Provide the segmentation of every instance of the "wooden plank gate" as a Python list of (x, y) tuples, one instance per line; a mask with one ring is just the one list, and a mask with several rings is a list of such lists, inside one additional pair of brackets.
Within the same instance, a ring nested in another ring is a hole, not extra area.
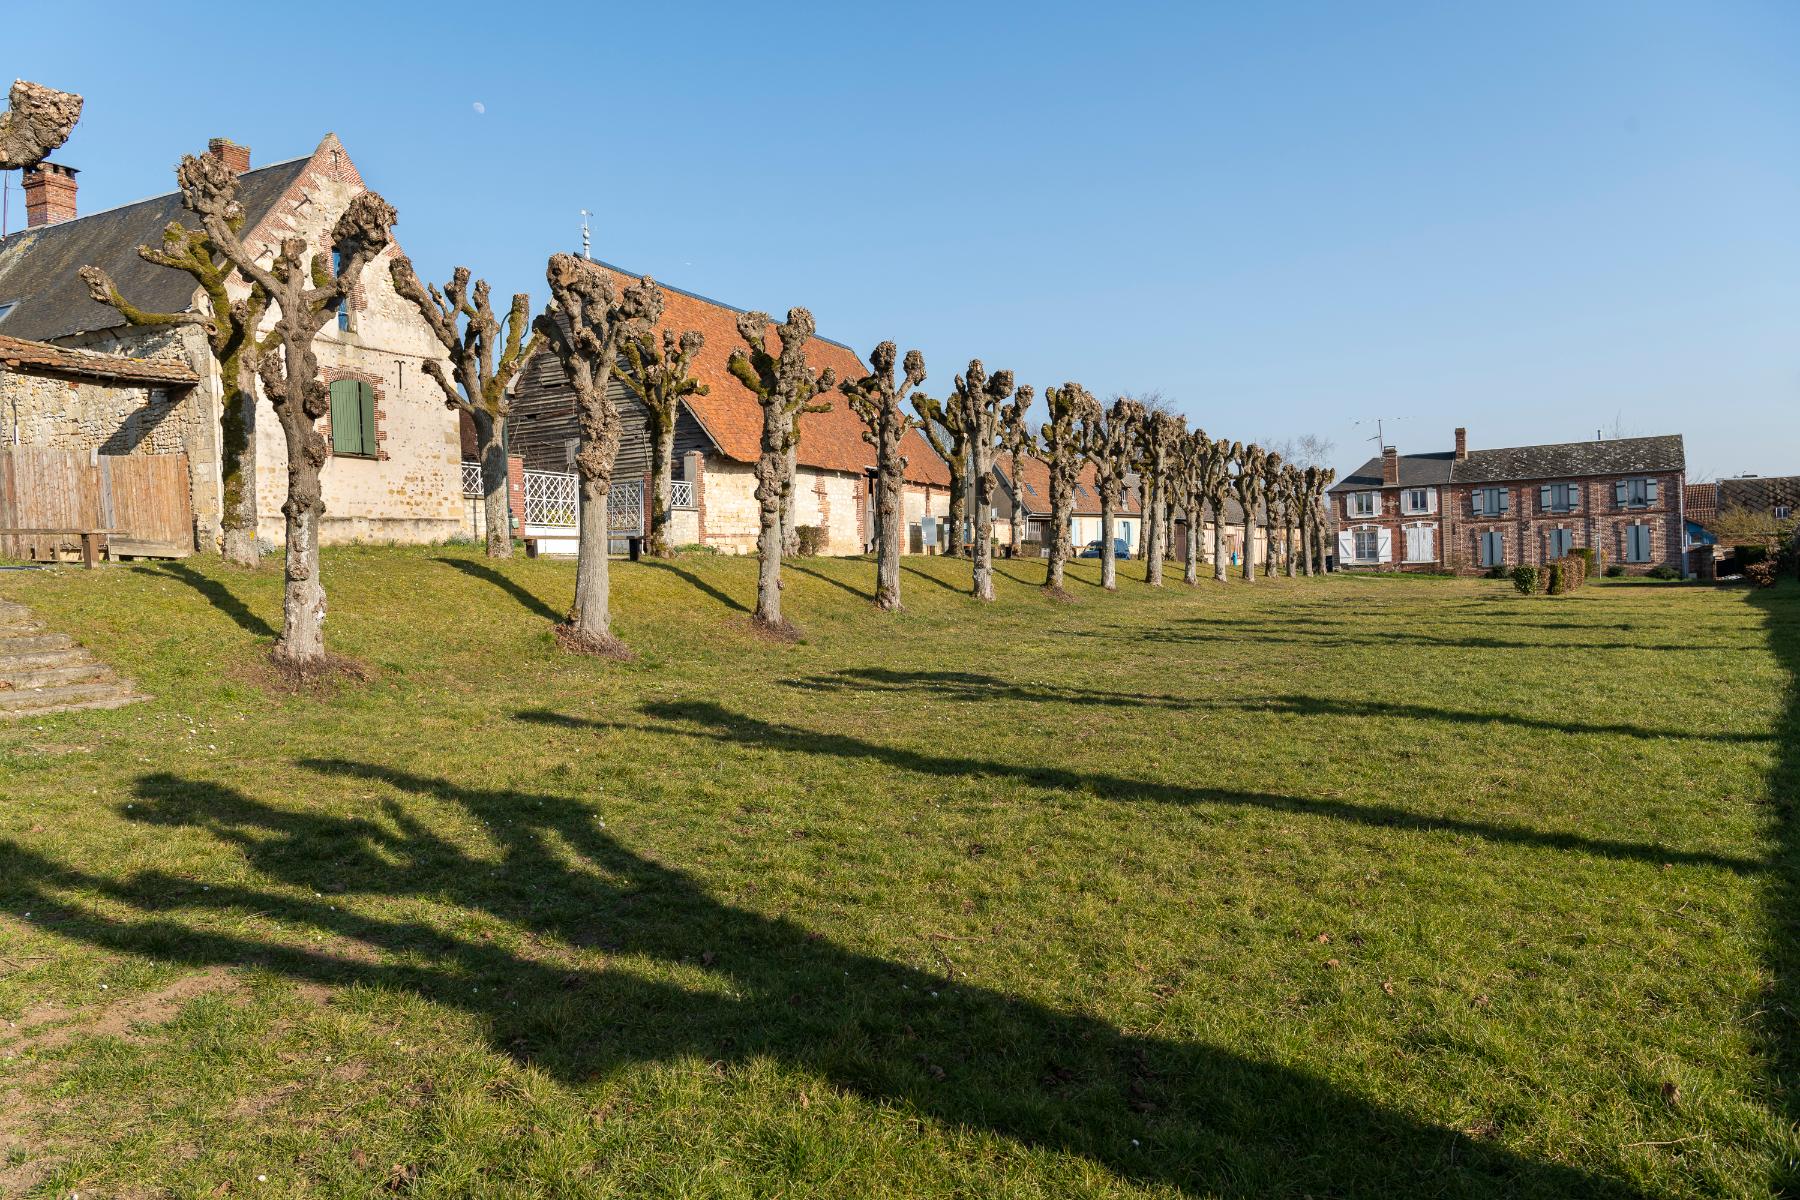
[(194, 535), (188, 462), (186, 454), (103, 456), (88, 451), (25, 447), (0, 448), (0, 530), (57, 530), (54, 534), (0, 534), (0, 555), (35, 561), (56, 561), (80, 550), (81, 539), (77, 530), (105, 531), (110, 556), (184, 557), (193, 551)]

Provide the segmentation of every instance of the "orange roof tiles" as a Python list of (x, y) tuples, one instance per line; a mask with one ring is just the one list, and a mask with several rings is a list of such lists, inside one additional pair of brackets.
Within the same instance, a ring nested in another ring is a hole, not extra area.
[[(692, 366), (694, 376), (709, 387), (709, 395), (687, 397), (684, 402), (726, 458), (753, 463), (759, 456), (763, 414), (757, 399), (726, 369), (730, 353), (743, 344), (735, 327), (740, 310), (660, 283), (666, 303), (658, 329), (699, 330), (705, 341)], [(828, 412), (802, 414), (797, 456), (800, 466), (859, 474), (876, 465), (873, 448), (862, 439), (863, 425), (843, 395), (833, 392)], [(909, 430), (903, 441), (908, 483), (949, 486), (948, 468), (916, 430)], [(839, 378), (860, 379), (869, 370), (851, 349), (816, 336), (808, 345), (808, 359), (815, 369), (834, 368)], [(637, 277), (609, 264), (602, 264), (622, 283)], [(771, 351), (778, 349), (778, 338), (772, 338)]]
[[(1047, 463), (1034, 455), (1026, 455), (1020, 465), (1020, 483), (1025, 485), (1020, 496), (1023, 506), (1032, 514), (1048, 514), (1050, 510), (1050, 477)], [(1091, 462), (1084, 462), (1077, 482), (1073, 511), (1074, 515), (1095, 516), (1100, 515), (1100, 498), (1094, 466)], [(1123, 490), (1118, 515), (1136, 515), (1140, 508), (1139, 488), (1127, 485)], [(1013, 477), (1010, 454), (1001, 453), (996, 456), (996, 465), (1002, 476), (1010, 481)]]

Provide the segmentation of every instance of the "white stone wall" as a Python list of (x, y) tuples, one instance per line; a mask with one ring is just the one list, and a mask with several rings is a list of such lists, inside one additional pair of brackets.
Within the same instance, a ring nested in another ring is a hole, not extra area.
[(858, 477), (841, 473), (817, 471), (803, 468), (796, 473), (796, 508), (797, 524), (823, 527), (826, 536), (820, 552), (826, 555), (841, 556), (858, 555), (864, 552), (864, 541), (858, 517), (858, 493), (863, 484)]
[(677, 547), (699, 543), (699, 515), (697, 509), (687, 508), (674, 508), (670, 514), (670, 544)]
[(761, 510), (754, 496), (755, 482), (752, 467), (709, 455), (704, 470), (703, 481), (706, 522), (706, 544), (726, 554), (756, 554)]

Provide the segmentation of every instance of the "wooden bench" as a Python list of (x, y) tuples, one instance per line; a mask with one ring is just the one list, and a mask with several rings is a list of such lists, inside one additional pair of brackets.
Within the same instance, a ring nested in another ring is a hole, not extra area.
[(0, 527), (0, 537), (10, 536), (27, 537), (68, 537), (77, 536), (81, 538), (83, 566), (87, 569), (96, 569), (103, 551), (102, 539), (124, 532), (113, 529), (70, 528), (42, 528)]

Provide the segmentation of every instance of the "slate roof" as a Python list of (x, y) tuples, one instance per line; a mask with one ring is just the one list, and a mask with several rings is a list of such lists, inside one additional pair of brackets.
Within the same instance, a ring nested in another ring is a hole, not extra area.
[[(85, 264), (104, 268), (131, 302), (148, 311), (185, 311), (196, 293), (193, 279), (183, 272), (144, 262), (135, 251), (140, 244), (160, 245), (162, 230), (172, 219), (194, 228), (198, 219), (182, 207), (179, 192), (171, 193), (59, 223), (20, 230), (0, 240), (0, 306), (15, 305), (0, 321), (0, 330), (19, 338), (48, 340), (122, 325), (117, 312), (92, 300), (76, 271)], [(248, 171), (240, 176), (240, 201), (247, 215), (246, 228), (254, 228), (307, 167), (310, 155)]]
[[(695, 377), (709, 386), (709, 395), (686, 397), (683, 401), (724, 457), (751, 464), (759, 457), (763, 413), (757, 400), (725, 367), (732, 350), (742, 345), (736, 330), (736, 318), (742, 310), (657, 281), (665, 296), (665, 311), (657, 329), (700, 330), (705, 341), (691, 368)], [(864, 426), (841, 393), (832, 393), (829, 412), (802, 414), (797, 458), (800, 466), (859, 474), (875, 465), (874, 450), (862, 438)], [(908, 461), (905, 476), (908, 482), (948, 488), (949, 469), (917, 430), (908, 430), (901, 447)], [(808, 361), (815, 369), (834, 368), (840, 378), (860, 379), (868, 370), (853, 350), (843, 344), (816, 335), (808, 344)], [(641, 276), (608, 263), (599, 263), (623, 283)], [(780, 339), (771, 336), (770, 351), (777, 352)]]
[(142, 359), (59, 346), (0, 335), (0, 366), (110, 381), (178, 385), (194, 385), (199, 378), (184, 362), (162, 359)]
[(1717, 510), (1741, 509), (1755, 513), (1771, 513), (1778, 504), (1800, 510), (1800, 476), (1755, 477), (1719, 480)]
[[(1456, 461), (1453, 452), (1399, 456), (1400, 486), (1465, 485), (1636, 473), (1674, 472), (1686, 469), (1681, 435), (1589, 441), (1470, 451), (1464, 461)], [(1333, 493), (1383, 487), (1381, 457), (1374, 457), (1329, 489)]]
[[(1046, 516), (1051, 512), (1049, 469), (1045, 461), (1033, 455), (1027, 455), (1021, 460), (1020, 481), (1025, 487), (1019, 499), (1029, 515)], [(1092, 462), (1083, 463), (1075, 488), (1073, 516), (1100, 516), (1100, 500), (1096, 475)], [(1140, 510), (1138, 491), (1135, 487), (1126, 487), (1116, 515), (1137, 515)], [(1013, 480), (1012, 455), (1003, 452), (996, 455), (995, 466), (1003, 482), (1011, 489)]]

